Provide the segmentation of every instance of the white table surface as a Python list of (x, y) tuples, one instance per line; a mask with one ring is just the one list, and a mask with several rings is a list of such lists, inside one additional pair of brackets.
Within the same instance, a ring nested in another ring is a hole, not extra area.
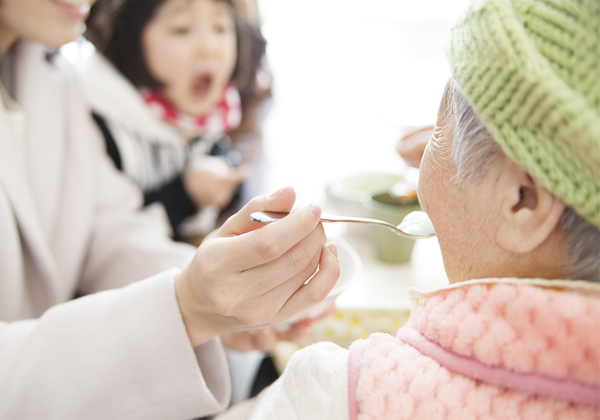
[(343, 310), (410, 310), (411, 306), (407, 292), (409, 287), (415, 287), (421, 290), (430, 290), (446, 286), (448, 282), (444, 269), (438, 242), (436, 238), (417, 240), (409, 263), (401, 264), (390, 264), (379, 261), (376, 256), (374, 246), (371, 240), (369, 226), (361, 226), (358, 230), (356, 225), (328, 224), (325, 228), (329, 239), (335, 241), (338, 237), (345, 241), (357, 251), (362, 264), (361, 270), (349, 285), (336, 300), (336, 307)]

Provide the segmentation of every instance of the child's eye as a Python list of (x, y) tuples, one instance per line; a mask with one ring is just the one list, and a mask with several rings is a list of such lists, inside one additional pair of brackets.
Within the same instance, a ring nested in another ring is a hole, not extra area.
[(185, 27), (181, 26), (183, 27), (176, 27), (171, 29), (171, 33), (175, 35), (186, 35), (190, 33), (190, 29), (189, 27)]
[(234, 25), (224, 24), (214, 24), (213, 27), (214, 32), (217, 33), (222, 34), (230, 32), (235, 30), (235, 29)]

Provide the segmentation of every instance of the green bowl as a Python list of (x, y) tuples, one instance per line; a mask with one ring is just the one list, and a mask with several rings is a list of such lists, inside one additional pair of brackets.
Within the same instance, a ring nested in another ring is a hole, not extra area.
[[(408, 204), (404, 204), (389, 194), (388, 189), (383, 189), (379, 188), (365, 191), (361, 198), (362, 205), (368, 210), (371, 218), (382, 220), (390, 223), (396, 225), (400, 224), (406, 215), (414, 211), (421, 211), (418, 201)], [(377, 258), (383, 262), (395, 264), (406, 263), (410, 261), (415, 241), (414, 240), (402, 237), (383, 227), (379, 226), (371, 226), (371, 234), (375, 247)]]

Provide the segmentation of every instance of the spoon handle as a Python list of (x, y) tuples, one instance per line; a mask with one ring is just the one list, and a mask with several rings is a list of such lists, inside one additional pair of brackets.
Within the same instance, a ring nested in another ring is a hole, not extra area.
[[(352, 217), (346, 217), (326, 215), (322, 215), (320, 218), (320, 222), (332, 223), (337, 222), (360, 223), (376, 224), (395, 227), (395, 226), (386, 222), (371, 219)], [(289, 215), (289, 213), (283, 212), (273, 212), (265, 211), (263, 212), (254, 212), (250, 215), (250, 219), (255, 222), (268, 223), (280, 220)]]
[[(377, 225), (385, 227), (391, 230), (395, 233), (401, 236), (412, 239), (417, 239), (430, 237), (434, 235), (426, 235), (428, 236), (411, 234), (407, 233), (390, 223), (383, 221), (374, 219), (353, 217), (347, 217), (327, 215), (322, 215), (320, 219), (321, 222), (330, 223), (340, 222), (347, 223), (360, 223)], [(289, 214), (284, 212), (271, 212), (266, 211), (262, 212), (253, 212), (250, 216), (250, 220), (262, 223), (269, 223), (280, 220)]]

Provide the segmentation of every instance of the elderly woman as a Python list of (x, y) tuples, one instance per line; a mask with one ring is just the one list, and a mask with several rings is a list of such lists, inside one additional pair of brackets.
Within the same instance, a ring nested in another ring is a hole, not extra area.
[(329, 343), (316, 344), (295, 354), (281, 378), (253, 401), (232, 409), (224, 418), (378, 419), (491, 418), (600, 418), (600, 394), (600, 91), (599, 22), (600, 4), (597, 0), (567, 1), (480, 0), (473, 3), (452, 32), (447, 51), (453, 74), (444, 92), (435, 129), (422, 160), (419, 197), (437, 232), (450, 287), (427, 293), (411, 292), (416, 307), (408, 324), (394, 337), (380, 333), (354, 343), (348, 351)]

